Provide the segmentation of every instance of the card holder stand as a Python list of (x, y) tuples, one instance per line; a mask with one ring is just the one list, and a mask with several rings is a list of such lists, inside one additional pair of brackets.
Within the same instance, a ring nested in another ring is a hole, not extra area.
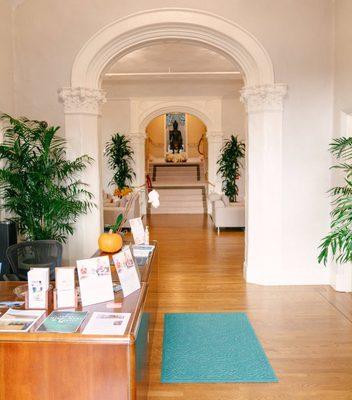
[[(52, 290), (50, 289), (48, 289), (45, 294), (45, 307), (41, 307), (31, 308), (34, 309), (49, 309), (52, 304), (52, 298), (51, 294)], [(29, 309), (29, 298), (28, 291), (26, 291), (25, 294), (25, 309)]]
[(74, 304), (71, 305), (73, 306), (58, 307), (58, 291), (57, 289), (53, 289), (53, 306), (54, 310), (65, 309), (73, 308), (77, 308), (78, 306), (78, 291), (76, 287), (74, 290), (75, 293), (74, 298)]

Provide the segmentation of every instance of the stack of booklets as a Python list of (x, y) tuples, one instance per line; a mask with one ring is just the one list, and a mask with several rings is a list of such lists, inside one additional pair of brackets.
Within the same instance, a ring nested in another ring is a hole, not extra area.
[(44, 315), (45, 311), (39, 310), (19, 310), (9, 309), (0, 319), (0, 332), (28, 332), (35, 323)]
[(53, 311), (44, 321), (37, 330), (39, 332), (45, 332), (68, 333), (73, 333), (77, 331), (86, 317), (88, 313), (87, 312), (73, 311)]

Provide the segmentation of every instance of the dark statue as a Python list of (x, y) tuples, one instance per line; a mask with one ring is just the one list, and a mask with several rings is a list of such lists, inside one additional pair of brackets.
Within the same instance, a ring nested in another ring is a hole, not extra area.
[(177, 152), (178, 154), (183, 148), (183, 143), (182, 134), (180, 130), (178, 130), (178, 122), (175, 120), (173, 123), (173, 130), (169, 130), (169, 138), (170, 148), (172, 152), (173, 153)]

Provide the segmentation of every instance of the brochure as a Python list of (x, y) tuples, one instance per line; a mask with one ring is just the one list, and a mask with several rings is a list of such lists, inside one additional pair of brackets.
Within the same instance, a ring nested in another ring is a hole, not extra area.
[(78, 260), (77, 265), (80, 288), (80, 293), (82, 306), (87, 306), (93, 304), (114, 300), (114, 293), (109, 260), (109, 256), (104, 256), (83, 260)]
[(145, 243), (145, 232), (143, 224), (141, 217), (137, 217), (139, 218), (130, 219), (129, 221), (131, 228), (131, 230), (135, 244), (139, 245)]
[(37, 332), (49, 332), (68, 333), (72, 333), (76, 332), (86, 317), (88, 313), (87, 312), (71, 311), (53, 311), (42, 323), (37, 330)]
[(122, 249), (119, 253), (113, 255), (113, 259), (123, 292), (123, 296), (126, 297), (130, 294), (137, 290), (141, 288), (140, 281), (139, 272), (136, 267), (131, 251), (130, 247)]
[(85, 334), (90, 334), (113, 335), (124, 335), (131, 313), (120, 313), (98, 312), (93, 312), (92, 316), (84, 329), (82, 333)]
[(60, 267), (55, 269), (56, 283), (56, 295), (57, 303), (56, 308), (71, 308), (76, 306), (75, 276), (74, 275), (75, 271), (75, 267)]
[(27, 275), (28, 279), (28, 308), (36, 309), (42, 309), (47, 307), (47, 291), (49, 287), (49, 268), (31, 268)]
[(19, 310), (9, 309), (0, 319), (0, 332), (28, 332), (33, 325), (44, 315), (45, 311), (35, 310)]

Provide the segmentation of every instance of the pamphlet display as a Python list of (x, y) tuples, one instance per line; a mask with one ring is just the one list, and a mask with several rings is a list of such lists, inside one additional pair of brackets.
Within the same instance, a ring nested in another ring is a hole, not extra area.
[(124, 335), (131, 313), (120, 313), (98, 312), (93, 312), (92, 316), (84, 329), (82, 333), (85, 334), (90, 334), (113, 335)]
[(28, 281), (27, 306), (27, 308), (32, 309), (46, 309), (48, 306), (48, 300), (49, 278), (49, 268), (33, 268), (27, 273)]
[(86, 317), (88, 313), (87, 312), (71, 311), (53, 311), (42, 323), (37, 330), (37, 332), (47, 332), (68, 333), (72, 333), (76, 332)]
[(143, 224), (141, 217), (137, 217), (139, 218), (130, 219), (129, 221), (131, 228), (131, 230), (135, 244), (139, 245), (145, 243), (145, 232)]
[(75, 267), (60, 267), (55, 269), (56, 284), (56, 288), (54, 291), (54, 308), (73, 308), (77, 306), (77, 293), (75, 287)]
[(45, 311), (37, 310), (19, 310), (9, 309), (0, 319), (0, 332), (28, 332), (35, 323), (44, 315)]
[(116, 271), (118, 275), (122, 289), (124, 297), (129, 295), (141, 287), (139, 273), (136, 267), (131, 251), (130, 247), (127, 246), (118, 253), (113, 255), (113, 260), (115, 265)]
[(110, 267), (109, 256), (104, 256), (77, 261), (77, 266), (80, 288), (81, 302), (83, 306), (114, 300), (113, 286)]
[(140, 244), (142, 245), (132, 245), (132, 252), (138, 266), (142, 266), (145, 265), (149, 257), (152, 253), (155, 247), (154, 245)]

